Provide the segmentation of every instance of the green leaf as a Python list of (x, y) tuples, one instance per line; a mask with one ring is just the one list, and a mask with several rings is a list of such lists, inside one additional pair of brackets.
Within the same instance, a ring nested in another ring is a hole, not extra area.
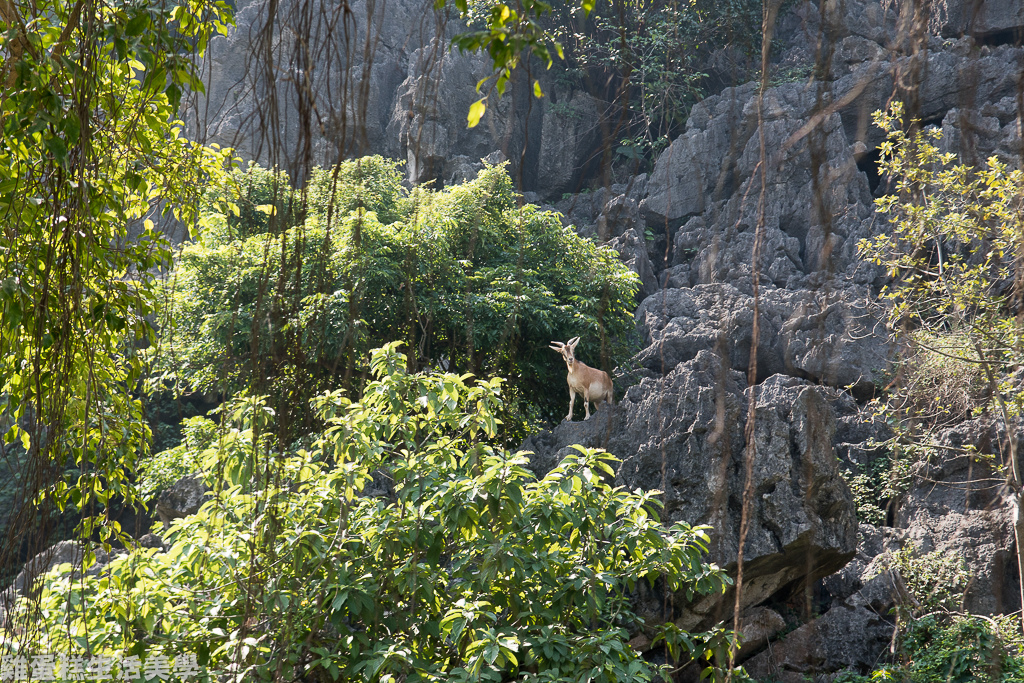
[(142, 34), (150, 22), (150, 17), (145, 11), (141, 11), (127, 23), (125, 27), (125, 35), (132, 37), (136, 37)]
[(479, 123), (486, 110), (486, 106), (485, 102), (486, 98), (482, 98), (471, 105), (467, 117), (468, 124), (467, 127), (472, 128), (476, 127)]

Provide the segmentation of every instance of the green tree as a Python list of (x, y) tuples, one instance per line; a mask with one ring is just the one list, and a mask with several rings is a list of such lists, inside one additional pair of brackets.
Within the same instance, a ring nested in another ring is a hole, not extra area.
[[(140, 550), (115, 561), (97, 577), (74, 578), (66, 566), (52, 575), (38, 605), (51, 651), (165, 654), (199, 653), (201, 664), (234, 680), (645, 681), (669, 670), (646, 660), (627, 643), (638, 631), (666, 644), (671, 660), (700, 658), (727, 643), (724, 631), (688, 635), (670, 624), (648, 624), (635, 611), (630, 597), (637, 583), (662, 581), (666, 589), (695, 595), (723, 592), (728, 579), (718, 568), (701, 561), (708, 540), (702, 527), (660, 525), (656, 512), (658, 492), (630, 492), (610, 486), (614, 456), (581, 448), (539, 481), (526, 469), (528, 458), (495, 447), (500, 380), (474, 381), (450, 373), (410, 374), (394, 343), (372, 353), (373, 380), (356, 403), (336, 390), (313, 401), (326, 427), (308, 446), (265, 457), (274, 416), (262, 398), (232, 401), (218, 429), (179, 448), (179, 455), (202, 459), (212, 492), (198, 513), (172, 523), (168, 551)], [(26, 599), (18, 609), (33, 609)]]
[[(887, 113), (877, 112), (874, 119), (888, 134), (881, 148), (881, 170), (895, 180), (895, 193), (877, 200), (877, 209), (890, 217), (892, 232), (861, 243), (862, 254), (886, 267), (891, 281), (882, 294), (890, 304), (890, 325), (900, 339), (933, 355), (948, 357), (954, 367), (970, 364), (981, 370), (995, 411), (1005, 430), (1005, 449), (1001, 454), (1003, 467), (1016, 504), (1015, 532), (1019, 566), (1024, 567), (1024, 517), (1018, 435), (1024, 400), (1024, 389), (1018, 379), (1024, 360), (1024, 214), (1021, 210), (1024, 193), (1024, 171), (1012, 170), (994, 156), (980, 169), (956, 163), (956, 155), (940, 153), (935, 142), (942, 135), (939, 129), (919, 130), (907, 134), (900, 104)], [(928, 442), (928, 435), (905, 430), (905, 438)], [(904, 427), (913, 428), (915, 423), (903, 421)], [(907, 415), (896, 413), (897, 421)]]
[[(153, 225), (157, 207), (188, 224), (196, 186), (217, 182), (226, 155), (185, 140), (175, 114), (183, 88), (201, 88), (191, 56), (230, 20), (229, 6), (220, 1), (154, 5), (116, 0), (42, 0), (30, 3), (0, 2), (0, 207), (0, 409), (5, 425), (2, 448), (24, 448), (28, 453), (22, 492), (64, 507), (70, 504), (83, 509), (106, 505), (113, 495), (134, 500), (130, 473), (137, 458), (147, 452), (149, 433), (135, 391), (145, 369), (139, 347), (155, 340), (152, 324), (158, 270), (170, 264), (169, 242)], [(27, 506), (13, 522), (5, 551), (12, 551), (27, 527)], [(118, 532), (117, 525), (100, 520), (104, 539)]]
[[(592, 364), (611, 366), (624, 358), (633, 324), (631, 308), (638, 281), (610, 249), (600, 247), (562, 226), (557, 216), (531, 206), (517, 207), (511, 181), (502, 166), (485, 169), (476, 180), (437, 192), (420, 188), (407, 197), (396, 162), (371, 157), (343, 163), (336, 172), (316, 171), (308, 191), (308, 212), (303, 222), (279, 231), (258, 232), (262, 223), (232, 228), (231, 217), (212, 211), (204, 216), (205, 229), (198, 242), (183, 249), (168, 288), (169, 313), (159, 358), (165, 379), (179, 381), (187, 389), (230, 396), (248, 387), (280, 397), (274, 404), (282, 422), (291, 410), (299, 432), (311, 426), (305, 406), (315, 393), (340, 386), (357, 392), (369, 349), (399, 338), (407, 343), (411, 370), (433, 367), (506, 377), (511, 400), (523, 416), (538, 406), (544, 418), (557, 415), (563, 403), (564, 368), (548, 349), (549, 341), (583, 335)], [(219, 204), (245, 204), (242, 196)], [(522, 436), (512, 429), (509, 438)]]
[(726, 45), (748, 54), (759, 52), (762, 3), (745, 0), (678, 2), (674, 0), (637, 1), (618, 0), (611, 2), (598, 2), (589, 17), (569, 6), (559, 6), (547, 22), (552, 25), (552, 32), (564, 46), (565, 60), (555, 68), (564, 69), (564, 77), (586, 85), (605, 84), (595, 94), (620, 106), (610, 147), (615, 161), (624, 162), (632, 169), (644, 157), (650, 159), (682, 131), (692, 105), (707, 95), (709, 76), (705, 67), (712, 52)]

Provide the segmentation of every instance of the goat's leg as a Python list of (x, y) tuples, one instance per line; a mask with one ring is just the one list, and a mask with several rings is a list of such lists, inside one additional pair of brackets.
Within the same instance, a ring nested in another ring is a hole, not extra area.
[(585, 390), (584, 393), (585, 418), (585, 420), (589, 420), (590, 416), (589, 407), (590, 403), (590, 399), (589, 390)]
[(574, 404), (576, 393), (571, 387), (569, 391), (570, 393), (570, 401), (569, 412), (565, 419), (567, 421), (572, 421), (572, 419)]

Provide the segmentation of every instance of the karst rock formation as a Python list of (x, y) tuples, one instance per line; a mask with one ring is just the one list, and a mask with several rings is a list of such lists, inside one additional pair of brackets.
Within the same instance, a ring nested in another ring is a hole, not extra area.
[[(882, 133), (871, 125), (871, 114), (896, 99), (906, 99), (924, 124), (941, 127), (943, 147), (973, 165), (993, 155), (1018, 165), (1022, 149), (1019, 103), (1024, 75), (1024, 4), (1014, 0), (952, 0), (933, 7), (926, 27), (915, 34), (913, 3), (844, 0), (790, 5), (776, 23), (772, 61), (778, 72), (804, 74), (788, 82), (773, 82), (759, 100), (755, 65), (739, 59), (730, 73), (714, 67), (715, 93), (692, 107), (684, 131), (660, 154), (649, 173), (601, 178), (602, 129), (616, 114), (612, 105), (536, 70), (546, 97), (534, 99), (525, 77), (514, 79), (505, 97), (492, 99), (481, 125), (469, 130), (464, 122), (479, 80), (490, 73), (487, 58), (448, 50), (459, 21), (436, 13), (420, 0), (358, 0), (338, 23), (320, 22), (320, 43), (294, 48), (303, 15), (283, 0), (272, 22), (263, 0), (239, 0), (237, 28), (211, 44), (205, 91), (188, 123), (197, 138), (233, 147), (245, 158), (283, 165), (300, 161), (326, 164), (346, 156), (374, 153), (405, 160), (409, 183), (454, 184), (474, 175), (482, 159), (506, 160), (526, 199), (559, 210), (579, 231), (611, 244), (642, 280), (635, 320), (640, 349), (632, 366), (619, 372), (620, 403), (602, 407), (590, 421), (564, 424), (526, 440), (534, 469), (545, 472), (573, 443), (605, 448), (621, 458), (617, 484), (664, 491), (665, 519), (713, 526), (710, 559), (735, 572), (744, 491), (745, 426), (753, 404), (756, 446), (742, 597), (746, 666), (757, 678), (800, 681), (850, 668), (867, 673), (888, 650), (893, 632), (892, 604), (899, 586), (885, 558), (903, 545), (962, 554), (975, 578), (965, 599), (976, 612), (1005, 613), (1021, 608), (1009, 500), (1003, 488), (970, 485), (992, 475), (980, 464), (956, 461), (930, 466), (888, 511), (887, 526), (860, 525), (846, 475), (868, 465), (887, 429), (872, 420), (864, 404), (886, 380), (893, 354), (878, 294), (886, 273), (858, 258), (857, 243), (887, 229), (872, 201), (886, 190), (876, 166)], [(690, 603), (646, 592), (637, 596), (643, 610), (693, 629), (731, 618), (732, 595)], [(996, 444), (998, 427), (978, 419), (948, 429), (942, 437), (952, 444)], [(760, 277), (756, 388), (747, 385), (753, 334), (754, 268)], [(816, 616), (803, 613), (795, 630), (784, 608), (814, 600)], [(254, 44), (279, 55), (272, 72), (250, 57)], [(596, 360), (597, 341), (584, 338), (578, 351), (584, 360)], [(751, 262), (758, 221), (764, 221), (759, 263)]]

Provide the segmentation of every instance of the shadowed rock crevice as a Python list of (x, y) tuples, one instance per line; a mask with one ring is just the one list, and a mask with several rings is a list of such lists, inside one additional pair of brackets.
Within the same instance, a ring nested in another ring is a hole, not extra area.
[[(646, 378), (629, 388), (618, 406), (600, 408), (588, 422), (563, 423), (553, 430), (528, 438), (522, 448), (533, 452), (530, 465), (539, 475), (547, 471), (577, 444), (605, 448), (623, 459), (616, 476), (617, 486), (664, 490), (664, 521), (712, 525), (710, 559), (727, 568), (735, 568), (743, 486), (744, 427), (747, 411), (747, 390), (742, 374), (729, 368), (712, 351), (703, 350), (662, 377)], [(775, 374), (758, 387), (753, 507), (746, 547), (744, 606), (754, 606), (782, 592), (790, 593), (840, 569), (852, 558), (856, 545), (856, 520), (851, 493), (840, 475), (832, 443), (835, 432), (835, 412), (817, 388), (802, 380)], [(707, 597), (685, 606), (677, 595), (672, 619), (686, 629), (709, 625), (717, 619), (721, 597)]]

